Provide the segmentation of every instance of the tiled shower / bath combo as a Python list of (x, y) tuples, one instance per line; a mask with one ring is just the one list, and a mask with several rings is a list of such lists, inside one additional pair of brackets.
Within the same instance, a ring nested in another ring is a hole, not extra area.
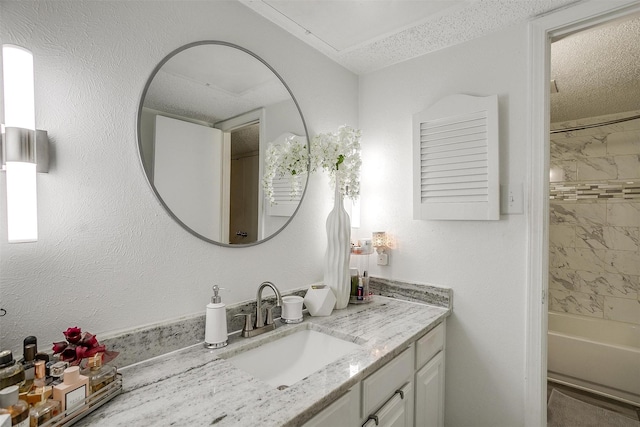
[(558, 130), (606, 122), (640, 115), (639, 111), (552, 124), (551, 144), (549, 252), (549, 376), (640, 405), (640, 369), (636, 363), (640, 358), (640, 118), (618, 123), (573, 131), (553, 133), (554, 128)]

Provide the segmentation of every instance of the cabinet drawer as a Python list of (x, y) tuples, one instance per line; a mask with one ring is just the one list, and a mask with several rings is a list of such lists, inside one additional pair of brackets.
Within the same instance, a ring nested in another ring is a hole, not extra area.
[(366, 417), (371, 414), (393, 395), (395, 391), (399, 389), (408, 381), (412, 378), (414, 371), (414, 349), (412, 344), (408, 349), (403, 352), (377, 371), (362, 381), (362, 411), (361, 416)]
[(359, 383), (344, 395), (304, 424), (303, 427), (339, 426), (339, 425), (352, 426), (357, 425), (360, 418), (359, 410), (360, 404), (360, 385)]
[(416, 341), (416, 352), (415, 365), (416, 369), (420, 369), (426, 363), (436, 354), (444, 348), (444, 336), (445, 332), (444, 323), (439, 325), (421, 338)]
[(407, 383), (399, 390), (374, 414), (370, 415), (362, 427), (388, 427), (403, 426), (410, 427), (414, 425), (414, 400), (413, 383)]

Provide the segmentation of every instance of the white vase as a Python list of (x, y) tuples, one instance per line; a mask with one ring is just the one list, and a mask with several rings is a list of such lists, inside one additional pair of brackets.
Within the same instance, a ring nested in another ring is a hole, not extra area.
[(350, 219), (344, 207), (343, 197), (339, 190), (338, 182), (336, 182), (334, 205), (333, 209), (328, 215), (326, 223), (327, 235), (327, 249), (325, 258), (324, 275), (324, 284), (329, 286), (336, 296), (336, 309), (344, 309), (348, 306), (351, 285), (349, 271), (350, 247)]

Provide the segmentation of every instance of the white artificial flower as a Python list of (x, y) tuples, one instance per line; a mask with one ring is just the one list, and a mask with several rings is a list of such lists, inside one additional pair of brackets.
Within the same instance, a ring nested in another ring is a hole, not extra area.
[(313, 138), (311, 145), (311, 172), (316, 171), (319, 167), (329, 172), (332, 186), (336, 185), (336, 179), (341, 194), (355, 200), (359, 196), (360, 186), (361, 150), (360, 145), (361, 131), (345, 125), (339, 128), (337, 132), (320, 134)]
[(298, 142), (291, 136), (282, 144), (270, 144), (266, 150), (265, 171), (263, 179), (263, 185), (265, 192), (271, 203), (275, 204), (273, 185), (273, 179), (289, 177), (291, 186), (291, 197), (298, 196), (302, 190), (300, 176), (306, 174), (308, 169), (313, 172), (320, 168), (329, 172), (331, 185), (335, 186), (337, 181), (341, 195), (355, 200), (359, 196), (360, 186), (359, 180), (361, 163), (360, 146), (361, 131), (345, 125), (333, 133), (320, 133), (311, 140), (311, 149), (307, 150), (307, 145)]
[(271, 204), (275, 204), (273, 184), (274, 179), (283, 178), (288, 178), (290, 183), (291, 190), (290, 195), (292, 199), (301, 194), (302, 189), (300, 176), (306, 174), (308, 169), (309, 159), (307, 144), (301, 143), (297, 141), (295, 136), (290, 136), (281, 144), (276, 144), (270, 143), (266, 151), (265, 170), (263, 181), (263, 185), (266, 197), (270, 200)]

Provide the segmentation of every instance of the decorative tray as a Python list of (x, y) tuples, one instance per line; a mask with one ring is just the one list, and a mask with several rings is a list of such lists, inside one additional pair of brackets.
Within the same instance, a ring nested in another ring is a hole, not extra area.
[(372, 249), (363, 249), (359, 247), (351, 247), (351, 251), (350, 249), (351, 254), (356, 255), (370, 255), (374, 253), (374, 250)]
[(373, 301), (373, 295), (369, 295), (361, 298), (359, 300), (357, 296), (350, 295), (349, 304), (364, 304), (369, 303)]
[(94, 393), (85, 398), (83, 403), (74, 406), (65, 410), (44, 423), (40, 427), (68, 426), (72, 425), (88, 415), (115, 397), (122, 392), (122, 375), (117, 372), (115, 379), (110, 383)]

